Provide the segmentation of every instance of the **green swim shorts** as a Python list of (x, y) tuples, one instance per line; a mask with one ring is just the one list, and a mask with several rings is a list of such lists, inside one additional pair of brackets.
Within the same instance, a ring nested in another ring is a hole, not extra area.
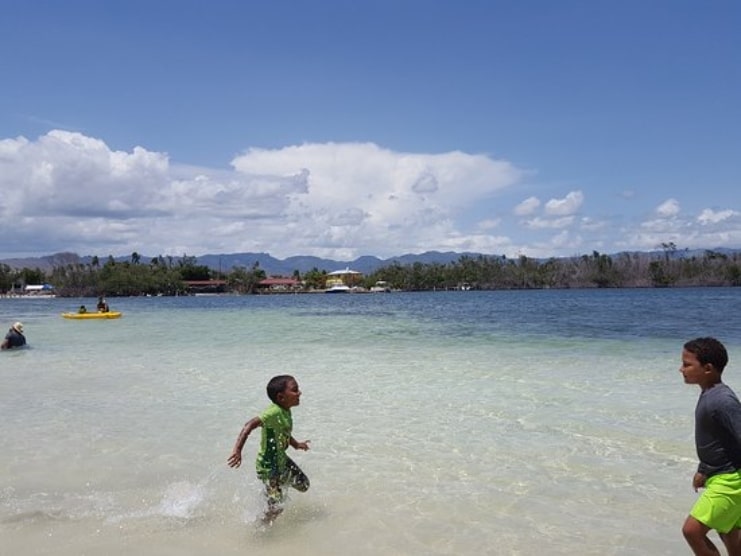
[(298, 466), (290, 458), (286, 457), (286, 465), (285, 469), (271, 477), (266, 475), (260, 477), (265, 486), (265, 495), (269, 508), (282, 503), (285, 497), (284, 486), (290, 486), (299, 491), (303, 492), (307, 491), (310, 485), (309, 479)]
[(692, 508), (690, 515), (708, 527), (722, 533), (727, 533), (736, 528), (741, 528), (741, 471), (731, 473), (719, 474), (707, 479), (704, 490)]

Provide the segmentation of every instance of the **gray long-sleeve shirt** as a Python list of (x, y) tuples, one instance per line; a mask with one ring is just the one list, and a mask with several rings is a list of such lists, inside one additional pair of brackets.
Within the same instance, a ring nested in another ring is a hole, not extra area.
[(697, 453), (700, 461), (697, 471), (708, 477), (718, 474), (731, 472), (741, 469), (741, 403), (731, 388), (723, 383), (719, 383), (700, 393), (695, 412), (695, 436)]

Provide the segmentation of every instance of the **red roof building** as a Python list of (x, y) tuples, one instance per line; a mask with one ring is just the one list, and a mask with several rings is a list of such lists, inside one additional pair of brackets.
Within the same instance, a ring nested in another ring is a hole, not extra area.
[(273, 278), (266, 278), (257, 283), (257, 288), (261, 291), (280, 292), (291, 291), (295, 291), (300, 289), (304, 286), (301, 281), (291, 278), (285, 278), (275, 277)]

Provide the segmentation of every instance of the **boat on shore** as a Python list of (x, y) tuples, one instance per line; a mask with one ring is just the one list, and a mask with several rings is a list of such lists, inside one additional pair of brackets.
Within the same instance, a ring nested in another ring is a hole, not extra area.
[(375, 285), (370, 288), (370, 292), (375, 293), (387, 293), (391, 291), (390, 285), (385, 281), (380, 281), (380, 280), (375, 283)]
[(338, 293), (348, 293), (352, 291), (350, 287), (344, 284), (335, 284), (325, 290), (325, 293), (337, 294)]
[(116, 319), (121, 317), (122, 313), (119, 311), (110, 311), (106, 312), (88, 312), (84, 313), (74, 312), (66, 312), (61, 314), (62, 317), (66, 319), (80, 320), (97, 319)]
[(359, 290), (358, 286), (360, 281), (361, 273), (357, 271), (352, 270), (348, 268), (331, 272), (327, 275), (327, 279), (325, 285), (325, 293), (329, 293), (333, 294), (340, 293), (351, 293)]
[(348, 270), (349, 271), (337, 271), (333, 273), (330, 273), (329, 277), (326, 281), (325, 286), (326, 286), (325, 293), (335, 294), (340, 293), (348, 293), (352, 291), (351, 287), (342, 279), (346, 272), (352, 272)]

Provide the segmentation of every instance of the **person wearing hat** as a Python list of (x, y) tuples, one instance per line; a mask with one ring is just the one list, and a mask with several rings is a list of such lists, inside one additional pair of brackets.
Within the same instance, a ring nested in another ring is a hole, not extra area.
[(4, 350), (19, 347), (26, 345), (26, 340), (23, 331), (23, 324), (20, 322), (15, 322), (9, 330), (0, 346), (0, 349)]

